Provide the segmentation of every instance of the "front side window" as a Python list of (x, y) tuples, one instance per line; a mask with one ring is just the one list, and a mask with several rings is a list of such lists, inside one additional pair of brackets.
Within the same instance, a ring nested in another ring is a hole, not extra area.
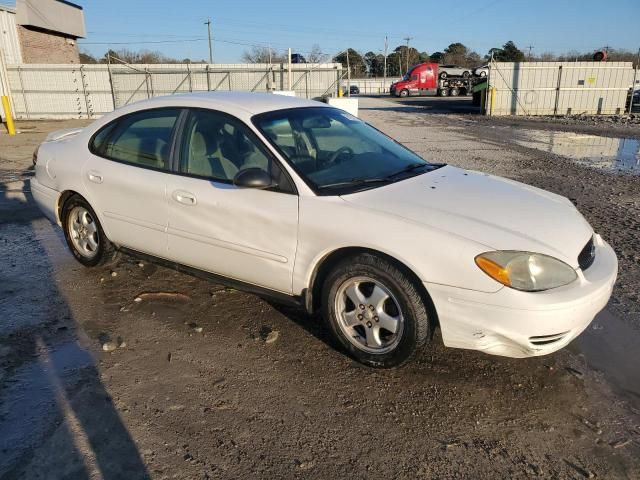
[(92, 142), (92, 149), (95, 153), (113, 160), (124, 162), (151, 168), (164, 169), (168, 168), (172, 132), (180, 111), (179, 109), (155, 109), (133, 113), (114, 123), (109, 125), (95, 135)]
[(325, 107), (310, 107), (271, 112), (254, 117), (255, 124), (313, 189), (322, 194), (340, 194), (390, 183), (432, 170), (441, 166), (428, 163), (417, 155), (372, 127), (341, 110)]
[(280, 168), (264, 150), (259, 146), (257, 138), (250, 134), (246, 126), (229, 116), (212, 110), (194, 109), (190, 113), (185, 123), (183, 132), (180, 159), (180, 172), (224, 183), (232, 183), (237, 174), (242, 170), (250, 168), (258, 168), (270, 174), (274, 180), (274, 185), (279, 185), (280, 189), (288, 191), (291, 187)]

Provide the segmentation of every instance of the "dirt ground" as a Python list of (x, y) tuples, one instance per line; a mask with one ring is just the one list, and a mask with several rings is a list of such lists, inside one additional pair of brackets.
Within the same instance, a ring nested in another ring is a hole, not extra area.
[[(592, 169), (557, 155), (515, 144), (514, 133), (523, 126), (489, 122), (466, 114), (430, 115), (419, 107), (376, 99), (361, 99), (361, 116), (429, 159), (506, 176), (569, 196), (598, 232), (614, 245), (620, 261), (620, 277), (609, 306), (571, 347), (547, 357), (519, 360), (444, 348), (438, 333), (420, 358), (403, 368), (383, 371), (365, 368), (333, 348), (319, 319), (307, 317), (303, 312), (125, 256), (112, 268), (84, 269), (70, 257), (59, 229), (45, 220), (34, 206), (24, 179), (29, 178), (32, 150), (49, 131), (84, 122), (21, 122), (16, 138), (0, 133), (0, 408), (0, 479), (368, 478), (481, 478), (640, 479), (640, 374), (637, 367), (640, 342), (640, 177)], [(539, 122), (537, 129), (563, 129), (560, 124)], [(639, 138), (640, 132), (629, 127), (629, 136)], [(167, 297), (158, 292), (182, 294)]]

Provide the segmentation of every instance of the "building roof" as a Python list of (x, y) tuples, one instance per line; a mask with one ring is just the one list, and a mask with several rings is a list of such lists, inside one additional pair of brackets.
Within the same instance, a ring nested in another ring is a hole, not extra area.
[(59, 33), (76, 38), (85, 36), (86, 34), (83, 10), (81, 6), (66, 0), (16, 0), (17, 23), (23, 26), (46, 30)]
[(7, 11), (7, 12), (15, 14), (16, 12), (15, 8), (8, 5), (6, 5), (0, 4), (0, 11)]

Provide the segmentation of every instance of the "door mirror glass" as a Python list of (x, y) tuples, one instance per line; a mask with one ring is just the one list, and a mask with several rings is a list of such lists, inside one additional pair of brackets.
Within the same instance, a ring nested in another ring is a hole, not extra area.
[(245, 188), (249, 188), (264, 189), (276, 186), (271, 176), (263, 169), (255, 167), (251, 167), (239, 171), (235, 176), (233, 180), (233, 184), (238, 187)]

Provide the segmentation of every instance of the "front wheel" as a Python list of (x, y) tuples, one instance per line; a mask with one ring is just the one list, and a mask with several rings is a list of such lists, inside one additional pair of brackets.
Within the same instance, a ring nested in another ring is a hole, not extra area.
[(79, 262), (88, 268), (109, 263), (116, 259), (116, 250), (106, 236), (95, 213), (89, 204), (82, 197), (75, 195), (65, 202), (62, 212), (62, 222), (65, 238), (70, 251)]
[(465, 78), (469, 78), (470, 76), (470, 72), (468, 71), (464, 71), (462, 75), (464, 79)]
[(406, 97), (408, 97), (409, 93), (407, 89), (403, 89), (402, 91), (401, 89), (399, 96), (403, 98)]
[(447, 77), (447, 73), (445, 72), (441, 72), (439, 76), (440, 76), (441, 79), (446, 79)]
[(419, 349), (427, 342), (430, 332), (429, 318), (423, 298), (416, 285), (408, 276), (389, 260), (372, 254), (361, 254), (339, 263), (325, 280), (322, 295), (323, 315), (337, 343), (355, 359), (369, 366), (386, 368), (400, 365), (412, 358)]

